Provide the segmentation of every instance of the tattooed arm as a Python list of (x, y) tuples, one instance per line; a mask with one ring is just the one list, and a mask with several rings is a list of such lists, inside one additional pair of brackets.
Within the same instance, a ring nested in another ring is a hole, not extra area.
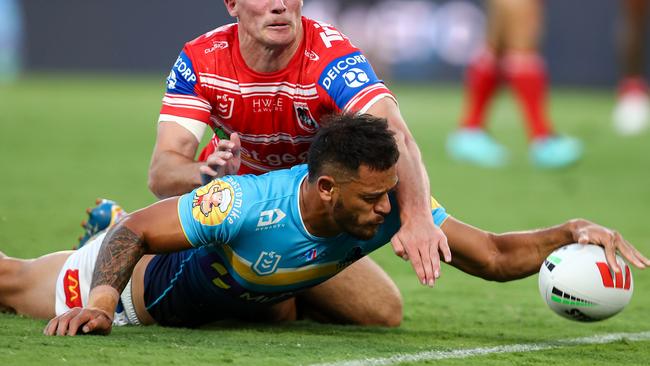
[(187, 241), (178, 218), (177, 208), (178, 198), (170, 198), (133, 213), (109, 230), (103, 242), (95, 265), (88, 302), (84, 308), (74, 308), (63, 314), (53, 318), (43, 332), (48, 335), (75, 335), (80, 329), (84, 333), (92, 332), (106, 334), (110, 333), (115, 310), (121, 293), (128, 281), (136, 264), (144, 254), (163, 253), (183, 250), (193, 247)]

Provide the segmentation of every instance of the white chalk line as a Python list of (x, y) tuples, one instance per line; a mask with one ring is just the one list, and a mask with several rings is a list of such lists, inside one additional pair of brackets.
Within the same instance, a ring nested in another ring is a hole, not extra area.
[(501, 346), (451, 350), (447, 351), (427, 351), (410, 354), (397, 354), (389, 357), (360, 359), (327, 363), (312, 364), (311, 366), (379, 366), (392, 365), (407, 362), (416, 362), (432, 360), (455, 359), (459, 359), (492, 354), (513, 353), (518, 353), (547, 350), (573, 346), (611, 343), (624, 340), (631, 341), (639, 341), (650, 340), (650, 331), (634, 333), (614, 333), (585, 337), (552, 341), (539, 343), (519, 344), (503, 345)]

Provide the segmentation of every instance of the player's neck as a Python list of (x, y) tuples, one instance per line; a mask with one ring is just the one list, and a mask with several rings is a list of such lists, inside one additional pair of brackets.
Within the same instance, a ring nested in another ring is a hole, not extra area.
[(326, 206), (321, 199), (316, 186), (309, 183), (306, 177), (302, 183), (300, 188), (299, 203), (302, 220), (309, 234), (319, 237), (332, 237), (342, 233), (338, 226), (332, 218)]
[(299, 32), (297, 37), (290, 45), (281, 47), (271, 47), (263, 45), (251, 37), (239, 31), (239, 45), (241, 56), (248, 67), (253, 70), (260, 73), (270, 73), (279, 71), (287, 67), (302, 42), (303, 33)]

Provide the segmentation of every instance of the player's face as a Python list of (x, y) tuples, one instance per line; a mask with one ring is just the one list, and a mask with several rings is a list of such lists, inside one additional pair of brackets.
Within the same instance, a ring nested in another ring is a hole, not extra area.
[(263, 46), (272, 48), (279, 47), (286, 47), (295, 42), (298, 38), (299, 32), (302, 32), (301, 13), (303, 4), (302, 0), (226, 0), (226, 4), (231, 3), (232, 9), (229, 5), (230, 14), (237, 17), (240, 29), (247, 36), (252, 38)]
[(389, 214), (391, 209), (388, 194), (397, 184), (397, 174), (394, 166), (385, 171), (370, 170), (365, 166), (360, 166), (358, 178), (348, 182), (340, 184), (336, 187), (340, 190), (334, 205), (333, 214), (335, 222), (346, 232), (360, 239), (369, 240), (376, 234), (379, 227), (384, 221), (385, 216)]

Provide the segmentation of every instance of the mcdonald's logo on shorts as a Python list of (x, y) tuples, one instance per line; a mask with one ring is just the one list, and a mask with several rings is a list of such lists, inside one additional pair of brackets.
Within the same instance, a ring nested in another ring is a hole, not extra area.
[(65, 295), (66, 305), (70, 308), (79, 307), (83, 307), (82, 302), (80, 290), (79, 275), (79, 269), (72, 270), (70, 269), (66, 271), (64, 276), (63, 283)]

